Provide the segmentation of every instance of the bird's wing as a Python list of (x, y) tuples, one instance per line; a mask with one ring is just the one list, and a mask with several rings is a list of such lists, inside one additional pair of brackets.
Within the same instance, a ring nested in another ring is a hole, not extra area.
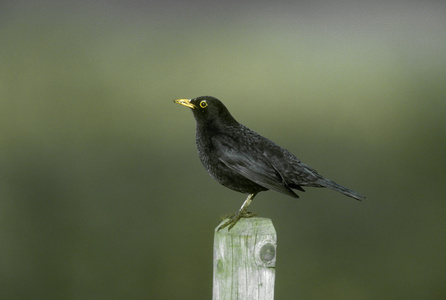
[(298, 195), (292, 191), (281, 174), (264, 154), (256, 149), (256, 145), (249, 145), (243, 142), (239, 143), (227, 135), (217, 135), (212, 138), (212, 142), (216, 149), (220, 159), (227, 167), (254, 182), (264, 187), (293, 197), (298, 198)]

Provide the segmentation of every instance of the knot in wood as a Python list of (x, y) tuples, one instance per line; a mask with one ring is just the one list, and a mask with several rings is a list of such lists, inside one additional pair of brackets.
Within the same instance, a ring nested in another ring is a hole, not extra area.
[(276, 255), (276, 245), (275, 243), (271, 241), (266, 240), (258, 243), (256, 246), (255, 256), (257, 265), (265, 267), (275, 267)]

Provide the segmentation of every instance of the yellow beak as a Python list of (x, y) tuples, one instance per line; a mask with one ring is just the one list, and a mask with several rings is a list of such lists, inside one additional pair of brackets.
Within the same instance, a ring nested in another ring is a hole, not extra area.
[(177, 99), (173, 101), (178, 104), (183, 105), (192, 109), (194, 109), (197, 107), (189, 101), (191, 100), (189, 99)]

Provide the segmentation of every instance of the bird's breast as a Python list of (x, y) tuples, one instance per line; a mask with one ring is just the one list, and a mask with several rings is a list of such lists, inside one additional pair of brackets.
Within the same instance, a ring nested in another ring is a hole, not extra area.
[(208, 174), (216, 180), (216, 181), (230, 189), (244, 193), (254, 193), (265, 190), (265, 188), (255, 183), (229, 168), (220, 160), (219, 151), (212, 142), (213, 133), (203, 130), (197, 130), (196, 137), (196, 143), (199, 157)]

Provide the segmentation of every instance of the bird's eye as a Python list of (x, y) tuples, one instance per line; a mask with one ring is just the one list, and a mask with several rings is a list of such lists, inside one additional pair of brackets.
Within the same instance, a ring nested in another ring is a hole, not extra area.
[(206, 101), (207, 100), (202, 100), (199, 105), (200, 105), (201, 108), (206, 108), (208, 105)]

